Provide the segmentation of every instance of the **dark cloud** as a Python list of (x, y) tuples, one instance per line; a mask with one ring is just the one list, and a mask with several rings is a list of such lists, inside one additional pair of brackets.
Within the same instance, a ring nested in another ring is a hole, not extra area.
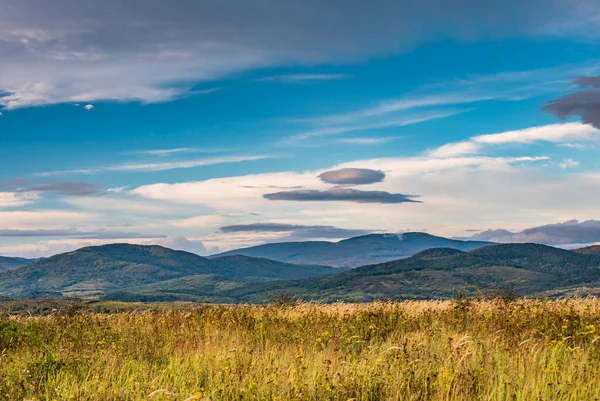
[(51, 194), (55, 195), (78, 196), (83, 196), (98, 195), (102, 192), (97, 185), (93, 183), (74, 181), (55, 181), (47, 182), (35, 185), (29, 185), (28, 181), (20, 180), (15, 180), (5, 184), (0, 184), (0, 192), (4, 191), (16, 193), (25, 193), (34, 192)]
[(600, 76), (582, 76), (575, 79), (575, 84), (582, 89), (589, 88), (589, 89), (563, 96), (555, 100), (550, 101), (543, 109), (546, 112), (554, 115), (562, 119), (575, 116), (580, 117), (582, 122), (592, 125), (596, 128), (600, 129)]
[(594, 22), (600, 8), (596, 0), (420, 0), (329, 0), (282, 1), (278, 0), (239, 0), (217, 1), (179, 0), (173, 3), (160, 0), (26, 0), (0, 0), (0, 95), (0, 105), (18, 107), (61, 102), (84, 103), (101, 99), (120, 100), (163, 101), (189, 94), (198, 81), (206, 81), (241, 71), (255, 68), (350, 61), (409, 50), (420, 44), (440, 39), (471, 40), (481, 38), (544, 34), (561, 35), (595, 35)]
[(290, 232), (290, 235), (284, 238), (286, 240), (294, 239), (325, 238), (346, 238), (364, 235), (374, 232), (372, 230), (354, 229), (347, 229), (331, 226), (307, 225), (300, 225), (276, 223), (252, 223), (254, 224), (233, 225), (221, 227), (220, 231), (226, 233), (249, 232)]
[(385, 177), (385, 173), (379, 170), (375, 170), (359, 168), (344, 168), (342, 169), (334, 170), (325, 172), (319, 175), (319, 177), (324, 183), (343, 185), (357, 185), (377, 183), (383, 181)]
[(513, 232), (502, 229), (485, 231), (467, 238), (471, 240), (483, 240), (504, 243), (523, 243), (527, 242), (538, 243), (549, 245), (564, 246), (572, 244), (590, 244), (600, 242), (600, 221), (594, 220), (590, 220), (582, 222), (576, 220), (572, 220), (563, 223), (551, 224), (526, 229), (520, 232)]
[(334, 188), (322, 191), (316, 190), (302, 190), (272, 193), (263, 195), (264, 198), (270, 200), (297, 201), (346, 201), (360, 203), (376, 203), (389, 204), (419, 202), (412, 199), (415, 195), (395, 194), (383, 191), (366, 191), (344, 188)]
[(106, 230), (88, 231), (82, 231), (72, 228), (66, 229), (40, 229), (28, 230), (6, 229), (0, 229), (0, 237), (67, 237), (77, 239), (130, 239), (137, 238), (141, 239), (152, 238), (166, 238), (165, 235), (144, 234), (131, 232), (110, 231)]

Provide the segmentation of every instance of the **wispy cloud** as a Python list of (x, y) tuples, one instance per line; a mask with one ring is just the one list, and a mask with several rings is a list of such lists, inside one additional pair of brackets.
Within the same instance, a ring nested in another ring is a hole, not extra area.
[(286, 83), (306, 83), (324, 81), (338, 80), (349, 79), (353, 77), (351, 75), (343, 74), (305, 74), (296, 74), (278, 75), (259, 78), (254, 81), (263, 82)]
[(595, 128), (590, 125), (579, 123), (565, 123), (563, 124), (553, 124), (499, 133), (475, 136), (465, 141), (446, 144), (436, 149), (429, 151), (428, 154), (433, 157), (453, 157), (480, 153), (484, 147), (497, 145), (512, 144), (529, 144), (537, 142), (546, 142), (559, 144), (565, 142), (569, 143), (573, 141), (600, 141), (600, 130)]
[(127, 232), (105, 230), (85, 231), (81, 231), (75, 228), (69, 228), (65, 229), (0, 229), (0, 237), (68, 237), (82, 239), (107, 239), (158, 238), (166, 238), (166, 235), (152, 234), (146, 234)]
[(211, 158), (190, 160), (155, 163), (125, 163), (93, 168), (54, 171), (38, 173), (39, 176), (50, 176), (68, 174), (95, 174), (109, 172), (152, 172), (176, 169), (184, 169), (212, 165), (228, 163), (235, 163), (247, 161), (254, 161), (269, 158), (272, 156), (229, 156), (231, 157)]
[(338, 135), (351, 132), (366, 131), (375, 129), (379, 129), (395, 127), (401, 127), (449, 117), (465, 112), (467, 110), (453, 110), (449, 111), (443, 111), (435, 113), (426, 114), (419, 117), (409, 117), (375, 122), (352, 125), (348, 125), (318, 128), (288, 137), (284, 140), (283, 144), (292, 144), (312, 138), (319, 137)]
[(220, 148), (200, 148), (180, 147), (182, 148), (160, 149), (153, 149), (136, 151), (131, 153), (138, 154), (156, 156), (169, 156), (174, 154), (185, 153), (217, 153), (226, 152), (230, 149)]
[(376, 145), (383, 144), (402, 139), (405, 137), (403, 136), (388, 136), (384, 137), (364, 137), (346, 138), (342, 138), (338, 139), (338, 142), (353, 145)]

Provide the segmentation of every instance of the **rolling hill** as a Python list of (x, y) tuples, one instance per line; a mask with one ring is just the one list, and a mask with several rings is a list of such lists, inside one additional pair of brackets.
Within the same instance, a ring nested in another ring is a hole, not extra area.
[(411, 256), (421, 251), (432, 248), (450, 248), (467, 251), (493, 244), (488, 242), (454, 240), (423, 233), (413, 232), (402, 234), (373, 234), (351, 238), (337, 242), (317, 242), (313, 241), (280, 243), (267, 244), (248, 248), (238, 249), (212, 256), (214, 257), (237, 255), (242, 255), (269, 259), (287, 263), (315, 265), (322, 265), (338, 267), (354, 267), (394, 260)]
[(24, 266), (31, 263), (37, 259), (29, 259), (14, 257), (6, 257), (0, 256), (0, 272), (11, 270)]
[(43, 259), (20, 268), (0, 273), (0, 295), (14, 297), (98, 296), (108, 292), (118, 291), (127, 288), (138, 288), (144, 285), (190, 276), (209, 277), (213, 280), (239, 282), (302, 278), (331, 273), (333, 268), (321, 266), (299, 266), (268, 260), (237, 256), (209, 259), (187, 252), (173, 250), (158, 246), (147, 246), (123, 244), (112, 244), (103, 246), (89, 247)]
[(586, 247), (582, 248), (576, 249), (573, 251), (577, 253), (583, 254), (600, 255), (600, 245), (594, 245)]
[(405, 259), (361, 267), (337, 274), (317, 277), (307, 280), (297, 280), (273, 283), (249, 284), (229, 291), (228, 296), (243, 301), (257, 301), (264, 298), (265, 293), (283, 291), (305, 299), (325, 301), (344, 300), (403, 299), (424, 299), (453, 297), (459, 290), (466, 288), (473, 292), (512, 289), (523, 295), (532, 295), (581, 287), (595, 288), (600, 286), (600, 256), (582, 254), (537, 244), (509, 244), (485, 247), (468, 252), (445, 248), (427, 250)]

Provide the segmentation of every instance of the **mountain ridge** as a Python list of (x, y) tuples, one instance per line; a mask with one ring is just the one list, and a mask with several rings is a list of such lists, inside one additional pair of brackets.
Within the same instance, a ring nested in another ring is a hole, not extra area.
[(0, 272), (12, 270), (26, 265), (34, 262), (39, 259), (30, 259), (18, 257), (10, 257), (0, 256)]
[(333, 268), (321, 266), (297, 266), (274, 261), (251, 258), (244, 259), (243, 263), (234, 261), (229, 258), (212, 260), (184, 251), (178, 251), (155, 245), (110, 244), (99, 246), (82, 248), (78, 250), (52, 256), (13, 270), (0, 273), (0, 295), (13, 297), (18, 296), (44, 297), (55, 296), (98, 296), (108, 291), (114, 291), (189, 276), (199, 275), (216, 276), (235, 281), (261, 281), (270, 279), (310, 277), (314, 275), (329, 273)]
[(233, 250), (210, 256), (210, 258), (233, 255), (241, 255), (265, 258), (287, 263), (304, 264), (320, 264), (337, 267), (355, 267), (388, 261), (411, 256), (425, 249), (440, 247), (452, 248), (467, 251), (483, 246), (494, 245), (490, 242), (455, 240), (419, 232), (410, 232), (401, 234), (370, 234), (346, 239), (336, 242), (314, 241), (266, 244)]

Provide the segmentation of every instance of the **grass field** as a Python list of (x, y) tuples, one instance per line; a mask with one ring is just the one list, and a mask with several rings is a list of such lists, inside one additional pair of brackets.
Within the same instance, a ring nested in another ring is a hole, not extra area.
[(373, 303), (367, 304), (228, 305), (194, 306), (108, 314), (72, 308), (65, 313), (54, 312), (48, 316), (5, 316), (0, 319), (0, 400), (375, 400), (600, 400), (600, 299), (587, 299), (548, 301), (517, 300)]

